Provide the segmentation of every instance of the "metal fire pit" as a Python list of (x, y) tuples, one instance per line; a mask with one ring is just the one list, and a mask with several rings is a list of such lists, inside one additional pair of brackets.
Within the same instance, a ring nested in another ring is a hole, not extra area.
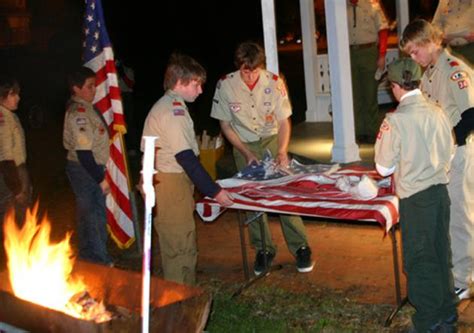
[[(75, 261), (74, 276), (82, 276), (90, 295), (97, 300), (103, 300), (106, 307), (119, 315), (110, 321), (98, 324), (94, 322), (74, 318), (63, 313), (53, 310), (16, 298), (12, 293), (7, 272), (0, 272), (0, 321), (32, 332), (139, 332), (141, 328), (141, 274), (79, 261)], [(150, 303), (150, 332), (202, 332), (209, 314), (211, 299), (202, 289), (187, 286), (152, 277), (151, 282)]]

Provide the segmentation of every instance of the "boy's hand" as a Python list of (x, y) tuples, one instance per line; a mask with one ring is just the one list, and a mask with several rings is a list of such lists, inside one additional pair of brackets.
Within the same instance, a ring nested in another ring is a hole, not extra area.
[(108, 195), (110, 192), (110, 186), (106, 178), (104, 178), (104, 179), (99, 185), (101, 188), (102, 192), (104, 195)]
[(224, 189), (221, 189), (217, 195), (213, 198), (222, 206), (227, 207), (232, 205), (233, 203), (233, 199), (230, 193)]

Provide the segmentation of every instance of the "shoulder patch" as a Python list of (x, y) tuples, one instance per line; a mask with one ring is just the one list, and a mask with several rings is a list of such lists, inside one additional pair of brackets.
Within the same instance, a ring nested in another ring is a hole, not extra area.
[(379, 131), (377, 135), (377, 140), (381, 139), (383, 135), (384, 132), (386, 132), (390, 131), (390, 126), (387, 120), (385, 118), (381, 125)]
[(173, 115), (176, 116), (184, 116), (185, 114), (185, 110), (183, 109), (177, 108), (179, 109), (173, 109)]
[(459, 66), (459, 63), (456, 61), (450, 61), (449, 64), (452, 68), (453, 67)]
[(467, 77), (467, 73), (464, 71), (457, 71), (452, 74), (451, 73), (450, 79), (454, 81), (458, 81)]

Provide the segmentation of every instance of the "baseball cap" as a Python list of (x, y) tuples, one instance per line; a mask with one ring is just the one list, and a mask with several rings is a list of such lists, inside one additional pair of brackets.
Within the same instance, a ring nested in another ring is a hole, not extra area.
[(402, 85), (402, 84), (414, 81), (420, 81), (422, 74), (421, 68), (415, 61), (408, 57), (404, 57), (395, 60), (389, 65), (388, 70), (388, 79), (389, 81), (398, 83)]

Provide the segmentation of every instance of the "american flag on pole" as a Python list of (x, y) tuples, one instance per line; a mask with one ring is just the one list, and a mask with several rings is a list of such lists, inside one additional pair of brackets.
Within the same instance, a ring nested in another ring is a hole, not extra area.
[(126, 248), (132, 244), (135, 238), (132, 210), (129, 189), (128, 175), (123, 146), (123, 135), (126, 131), (124, 116), (113, 51), (107, 32), (103, 15), (101, 0), (85, 0), (86, 8), (84, 16), (84, 35), (83, 54), (84, 66), (92, 69), (96, 74), (96, 93), (94, 101), (94, 105), (102, 114), (109, 127), (111, 135), (110, 157), (107, 167), (106, 176), (109, 181), (111, 192), (106, 198), (106, 202), (108, 226), (112, 237), (120, 248)]
[[(229, 208), (276, 213), (350, 220), (373, 221), (379, 222), (387, 231), (398, 222), (398, 199), (395, 194), (392, 177), (382, 178), (375, 170), (357, 166), (328, 168), (323, 165), (316, 165), (303, 168), (297, 164), (296, 170), (301, 169), (289, 175), (273, 177), (273, 176), (261, 178), (262, 172), (258, 171), (251, 176), (238, 174), (234, 177), (218, 181), (220, 185), (232, 194), (235, 203)], [(205, 198), (196, 204), (196, 211), (206, 223), (215, 220), (225, 209), (220, 206), (212, 198)], [(356, 185), (361, 182), (364, 176), (374, 180), (377, 184), (377, 188), (373, 197), (369, 199), (363, 198), (355, 191), (347, 191), (341, 190), (340, 181), (344, 180), (353, 185), (352, 189), (356, 189)], [(316, 172), (307, 172), (314, 168)]]

